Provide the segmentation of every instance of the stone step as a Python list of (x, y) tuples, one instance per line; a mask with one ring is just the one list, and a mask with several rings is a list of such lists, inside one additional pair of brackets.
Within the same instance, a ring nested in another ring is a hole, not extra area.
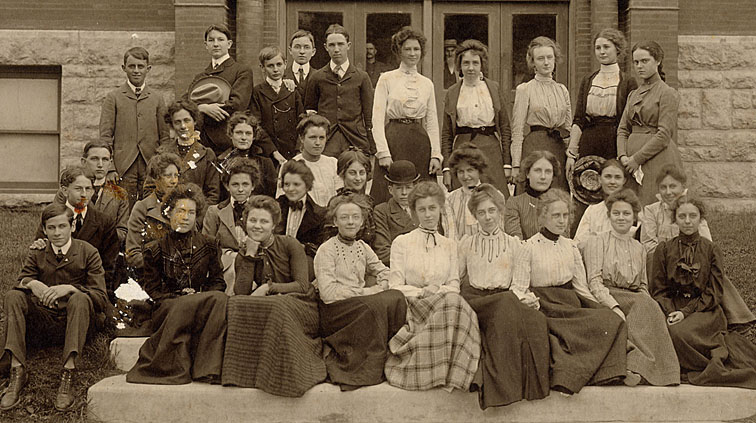
[(736, 388), (682, 386), (672, 387), (585, 387), (580, 393), (569, 397), (553, 392), (549, 397), (536, 401), (523, 401), (504, 407), (479, 410), (477, 394), (457, 391), (449, 393), (439, 389), (427, 391), (406, 391), (384, 384), (342, 393), (337, 386), (326, 384), (319, 384), (300, 398), (277, 397), (256, 389), (228, 387), (198, 383), (183, 385), (142, 385), (126, 383), (124, 374), (103, 380), (89, 388), (87, 412), (90, 418), (105, 422), (176, 422), (199, 421), (228, 422), (327, 422), (334, 423), (367, 422), (383, 423), (398, 422), (567, 422), (630, 421), (634, 422), (719, 421), (745, 418), (756, 414), (756, 391)]
[(110, 353), (118, 369), (126, 372), (130, 370), (137, 361), (139, 349), (148, 338), (146, 337), (119, 337), (112, 340), (110, 344)]

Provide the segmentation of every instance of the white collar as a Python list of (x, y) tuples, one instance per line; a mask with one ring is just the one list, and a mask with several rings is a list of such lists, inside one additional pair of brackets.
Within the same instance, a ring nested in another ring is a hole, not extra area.
[(309, 62), (302, 65), (298, 64), (295, 60), (292, 65), (292, 70), (294, 74), (298, 73), (298, 72), (300, 68), (302, 69), (304, 74), (308, 76), (310, 69), (310, 64)]
[(146, 84), (146, 82), (142, 82), (144, 83), (139, 87), (137, 87), (134, 85), (127, 79), (127, 83), (130, 88), (132, 91), (132, 92), (136, 93), (136, 88), (138, 88), (143, 92), (145, 88)]
[(403, 63), (400, 63), (399, 68), (399, 70), (403, 72), (404, 73), (412, 75), (412, 74), (416, 74), (418, 73), (416, 65), (411, 66), (407, 66)]
[(620, 69), (618, 63), (615, 63), (607, 65), (601, 64), (600, 67), (600, 73), (619, 73)]
[(279, 79), (278, 81), (273, 80), (266, 76), (266, 82), (275, 90), (280, 90), (282, 86), (283, 82), (283, 79)]
[(223, 56), (217, 59), (213, 59), (212, 58), (211, 63), (214, 69), (215, 68), (220, 65), (231, 57), (230, 56), (228, 53)]
[[(66, 202), (66, 206), (74, 212), (74, 219), (76, 216), (77, 212), (75, 208), (67, 201)], [(82, 220), (83, 219), (85, 219), (87, 214), (88, 206), (81, 211)]]
[(61, 247), (58, 247), (51, 244), (52, 250), (53, 248), (53, 253), (57, 255), (59, 251), (63, 253), (65, 256), (69, 250), (72, 244), (72, 237), (69, 237), (68, 242)]
[(95, 187), (102, 187), (105, 185), (106, 179), (104, 176), (103, 178), (99, 180), (95, 180), (94, 184), (92, 185)]
[[(346, 58), (345, 62), (340, 65), (343, 72), (346, 72), (349, 67), (349, 60), (347, 59)], [(338, 65), (336, 65), (332, 59), (329, 63), (330, 68), (333, 72)]]
[[(232, 208), (236, 203), (237, 202), (232, 195), (231, 197), (230, 195), (230, 204)], [(248, 201), (249, 197), (248, 198), (243, 204), (246, 204), (246, 201)]]
[(468, 195), (470, 195), (472, 191), (482, 183), (482, 181), (479, 181), (475, 186), (471, 188), (464, 186), (460, 186), (460, 187), (462, 190), (462, 192)]
[(534, 77), (534, 79), (540, 82), (554, 82), (553, 78), (540, 75), (541, 74), (536, 73)]

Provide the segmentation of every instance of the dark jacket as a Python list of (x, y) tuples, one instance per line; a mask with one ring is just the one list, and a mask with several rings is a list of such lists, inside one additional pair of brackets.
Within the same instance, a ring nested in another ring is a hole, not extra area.
[[(323, 240), (323, 230), (326, 213), (326, 209), (316, 204), (307, 193), (305, 204), (305, 211), (295, 239), (304, 245), (306, 254), (313, 258)], [(277, 200), (281, 208), (281, 220), (274, 230), (274, 234), (286, 234), (287, 219), (289, 212), (288, 200), (285, 195), (280, 195)]]
[[(261, 149), (253, 144), (244, 156), (237, 148), (231, 148), (223, 153), (218, 157), (219, 167), (227, 170), (230, 165), (232, 160), (238, 157), (247, 157), (257, 164), (260, 173), (261, 183), (255, 186), (253, 193), (258, 194), (267, 195), (271, 197), (275, 197), (277, 185), (277, 173), (272, 160), (268, 157), (263, 155)], [(224, 186), (221, 199), (226, 200), (229, 195)]]
[(392, 242), (397, 236), (408, 233), (417, 227), (410, 216), (405, 212), (392, 197), (386, 202), (376, 206), (373, 213), (375, 222), (375, 239), (372, 246), (379, 259), (387, 266), (389, 266), (390, 260), (390, 251)]
[(230, 249), (234, 251), (239, 251), (239, 247), (240, 239), (237, 238), (236, 227), (236, 223), (234, 219), (233, 207), (230, 206), (230, 200), (228, 199), (220, 203), (209, 207), (203, 221), (202, 229), (202, 233), (217, 240), (218, 246), (222, 249)]
[(102, 106), (99, 125), (100, 139), (110, 145), (113, 150), (112, 162), (115, 170), (122, 176), (134, 162), (140, 153), (147, 163), (152, 158), (160, 144), (169, 138), (169, 128), (164, 118), (167, 111), (162, 95), (147, 85), (141, 93), (138, 99), (128, 84), (124, 83), (117, 89), (110, 92), (106, 95)]
[(303, 82), (298, 82), (294, 74), (292, 69), (292, 65), (288, 65), (284, 72), (283, 79), (290, 79), (294, 81), (297, 86), (297, 91), (302, 99), (303, 101), (305, 96), (307, 83), (310, 81), (313, 75), (316, 71), (315, 67), (310, 66), (310, 71), (305, 78)]
[[(72, 233), (72, 238), (85, 241), (97, 250), (101, 259), (101, 264), (105, 272), (105, 280), (109, 282), (115, 282), (115, 270), (116, 260), (120, 247), (115, 220), (93, 207), (88, 207), (81, 230)], [(41, 223), (36, 234), (36, 239), (41, 238), (46, 238)]]
[(369, 154), (375, 154), (376, 150), (371, 131), (372, 125), (373, 90), (371, 81), (366, 72), (355, 68), (354, 64), (350, 64), (343, 77), (339, 80), (330, 68), (330, 62), (315, 73), (307, 84), (304, 106), (306, 110), (315, 110), (330, 121), (329, 138), (337, 129), (341, 131), (348, 142)]
[(85, 241), (72, 238), (72, 243), (63, 260), (58, 262), (49, 241), (44, 249), (38, 250), (29, 250), (18, 278), (19, 283), (25, 283), (33, 279), (38, 280), (49, 286), (68, 284), (72, 285), (91, 298), (96, 313), (103, 312), (108, 305), (105, 283), (105, 274), (99, 254), (96, 248)]
[[(494, 123), (497, 136), (501, 144), (502, 160), (504, 164), (512, 164), (510, 151), (511, 139), (511, 130), (507, 108), (508, 102), (506, 98), (504, 90), (501, 90), (498, 83), (487, 78), (483, 78), (488, 87), (491, 97), (494, 110)], [(452, 153), (457, 124), (457, 106), (460, 91), (463, 81), (461, 80), (450, 87), (446, 93), (445, 100), (442, 132), (441, 135), (441, 151), (444, 159), (443, 168), (448, 167), (448, 161)]]
[(157, 197), (157, 195), (153, 192), (146, 198), (135, 203), (129, 218), (129, 228), (126, 240), (126, 244), (125, 248), (126, 252), (125, 259), (127, 264), (137, 269), (141, 270), (143, 266), (143, 247), (149, 242), (160, 239), (166, 235), (170, 230), (170, 224), (166, 218), (162, 215)]
[(214, 165), (216, 161), (216, 155), (213, 150), (208, 148), (197, 142), (192, 145), (187, 153), (184, 157), (180, 156), (177, 142), (175, 140), (160, 146), (159, 153), (170, 152), (179, 156), (181, 160), (181, 166), (179, 170), (180, 178), (180, 183), (196, 183), (202, 190), (208, 205), (218, 204), (220, 194), (220, 174)]
[[(193, 231), (187, 234), (170, 233), (161, 239), (150, 243), (144, 247), (144, 267), (141, 284), (153, 300), (157, 301), (182, 295), (182, 289), (191, 288), (197, 292), (214, 291), (224, 291), (226, 287), (220, 263), (219, 251), (215, 240), (200, 233)], [(178, 259), (178, 247), (182, 241), (191, 242), (191, 252), (190, 257), (185, 263)], [(185, 273), (186, 265), (189, 269), (189, 273)]]
[[(128, 192), (121, 187), (111, 182), (106, 182), (102, 187), (96, 203), (90, 205), (97, 209), (102, 213), (115, 221), (119, 240), (122, 244), (125, 241), (128, 229), (129, 207), (129, 201)], [(56, 203), (65, 204), (67, 199), (60, 188), (53, 201)]]
[(304, 111), (303, 102), (298, 90), (290, 91), (283, 85), (277, 94), (266, 81), (255, 86), (252, 92), (252, 99), (250, 105), (251, 113), (259, 119), (263, 128), (272, 141), (274, 148), (280, 152), (287, 160), (297, 154), (297, 133), (296, 128), (300, 116)]
[[(598, 70), (591, 74), (584, 76), (581, 82), (577, 99), (574, 111), (574, 115), (573, 124), (578, 126), (582, 130), (589, 125), (589, 117), (586, 113), (587, 98), (594, 78), (599, 74)], [(620, 81), (617, 89), (616, 104), (616, 124), (618, 124), (624, 110), (629, 93), (638, 87), (636, 79), (628, 76), (625, 72), (620, 72)]]
[[(199, 79), (206, 76), (218, 76), (228, 81), (232, 88), (228, 100), (223, 108), (230, 115), (237, 111), (243, 111), (248, 109), (250, 101), (252, 89), (254, 85), (252, 69), (248, 66), (236, 62), (233, 58), (228, 58), (214, 70), (211, 63), (201, 72), (196, 75), (189, 87)], [(219, 122), (210, 117), (203, 114), (201, 118), (202, 123), (201, 130), (202, 141), (205, 146), (212, 148), (216, 156), (232, 146), (231, 140), (228, 136), (226, 131), (228, 119)]]

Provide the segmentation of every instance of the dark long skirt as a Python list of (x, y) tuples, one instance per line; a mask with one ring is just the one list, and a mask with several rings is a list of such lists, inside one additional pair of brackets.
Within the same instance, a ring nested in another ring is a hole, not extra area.
[(647, 292), (634, 292), (617, 288), (609, 288), (611, 295), (619, 304), (626, 317), (626, 325), (628, 333), (627, 348), (627, 369), (643, 376), (651, 385), (662, 386), (680, 384), (680, 368), (676, 353), (668, 332), (664, 314), (656, 301)]
[(481, 357), (479, 366), (470, 388), (479, 392), (479, 402), (481, 409), (513, 403), (523, 399), (534, 400), (549, 396), (549, 380), (550, 349), (547, 322), (543, 314), (522, 304), (514, 294), (505, 290), (480, 290), (463, 283), (462, 295), (476, 312), (481, 333)]
[(717, 306), (714, 310), (702, 312), (695, 312), (685, 317), (681, 322), (669, 326), (669, 332), (680, 362), (681, 371), (687, 374), (688, 383), (696, 385), (726, 386), (756, 389), (756, 345), (735, 332), (727, 332), (727, 322), (721, 307)]
[(153, 313), (152, 322), (155, 331), (140, 348), (138, 361), (127, 375), (127, 381), (133, 383), (160, 384), (187, 384), (195, 380), (215, 381), (220, 377), (223, 358), (224, 340), (226, 329), (226, 306), (228, 298), (223, 292), (211, 291), (182, 296), (161, 301)]
[(230, 298), (228, 304), (228, 332), (223, 367), (222, 384), (256, 388), (275, 395), (294, 397), (300, 397), (313, 386), (325, 380), (326, 370), (322, 357), (322, 343), (318, 333), (318, 310), (316, 301), (294, 294), (264, 297), (236, 296)]
[[(566, 147), (563, 140), (550, 136), (548, 131), (539, 130), (537, 131), (532, 131), (524, 138), (522, 146), (522, 160), (530, 153), (534, 151), (544, 150), (553, 153), (560, 165), (560, 170), (554, 170), (554, 179), (551, 187), (561, 188), (566, 191), (569, 190), (564, 170), (565, 169), (566, 157), (565, 153)], [(524, 187), (519, 184), (517, 193), (524, 193)]]
[[(406, 124), (391, 120), (386, 126), (385, 133), (390, 153), (393, 161), (406, 160), (413, 162), (421, 180), (430, 179), (429, 169), (431, 149), (429, 136), (420, 122)], [(373, 180), (370, 194), (376, 205), (388, 201), (390, 196), (388, 192), (388, 182), (385, 178), (386, 170), (379, 166), (376, 159)]]
[[(510, 195), (505, 174), (504, 174), (501, 143), (497, 135), (490, 135), (478, 134), (471, 140), (472, 134), (460, 134), (455, 137), (453, 151), (460, 145), (464, 143), (469, 142), (481, 149), (487, 161), (487, 167), (481, 175), (481, 182), (488, 183), (494, 185), (507, 199)], [(460, 185), (456, 175), (452, 174), (452, 189), (457, 189)]]
[(612, 121), (601, 121), (584, 128), (580, 140), (578, 151), (578, 157), (583, 157), (591, 155), (599, 156), (605, 159), (617, 158), (617, 148), (616, 144), (617, 132), (617, 126), (613, 118)]
[(551, 287), (531, 288), (536, 296), (540, 298), (540, 310), (547, 318), (551, 351), (551, 387), (576, 393), (587, 384), (598, 384), (626, 376), (626, 346), (627, 334), (624, 321), (607, 307), (578, 296), (573, 290), (570, 282), (559, 287)]
[(406, 319), (406, 302), (402, 293), (396, 290), (390, 290), (371, 295), (355, 297), (329, 304), (319, 302), (320, 320), (320, 332), (325, 344), (323, 353), (329, 378), (331, 382), (341, 385), (344, 391), (354, 387), (376, 385), (385, 381), (384, 368), (388, 352), (388, 342), (404, 324)]

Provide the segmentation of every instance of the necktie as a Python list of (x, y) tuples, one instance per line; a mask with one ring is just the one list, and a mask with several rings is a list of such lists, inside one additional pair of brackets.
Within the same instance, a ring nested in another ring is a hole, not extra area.
[(138, 87), (136, 87), (135, 90), (135, 94), (137, 98), (139, 97), (142, 91), (142, 88)]
[(236, 225), (243, 226), (242, 223), (242, 217), (244, 209), (245, 204), (243, 203), (235, 202), (233, 206), (233, 210), (234, 220), (236, 224)]
[(75, 220), (75, 228), (74, 232), (79, 233), (83, 225), (83, 219), (81, 213), (77, 213)]
[(64, 257), (62, 250), (58, 250), (56, 254), (56, 259), (59, 264), (63, 259)]
[[(426, 235), (425, 246), (426, 252), (437, 245), (436, 236), (435, 238), (436, 231), (420, 227), (421, 232), (422, 232)], [(431, 244), (432, 241), (432, 246)]]
[(102, 188), (102, 186), (95, 186), (94, 189), (94, 193), (91, 199), (91, 203), (94, 204), (96, 204), (97, 200), (98, 200), (99, 194)]
[(302, 67), (300, 67), (298, 71), (298, 78), (297, 80), (299, 84), (303, 83), (304, 81), (304, 72)]
[(334, 74), (338, 77), (336, 78), (341, 79), (341, 72), (342, 70), (341, 65), (337, 65), (334, 69)]

